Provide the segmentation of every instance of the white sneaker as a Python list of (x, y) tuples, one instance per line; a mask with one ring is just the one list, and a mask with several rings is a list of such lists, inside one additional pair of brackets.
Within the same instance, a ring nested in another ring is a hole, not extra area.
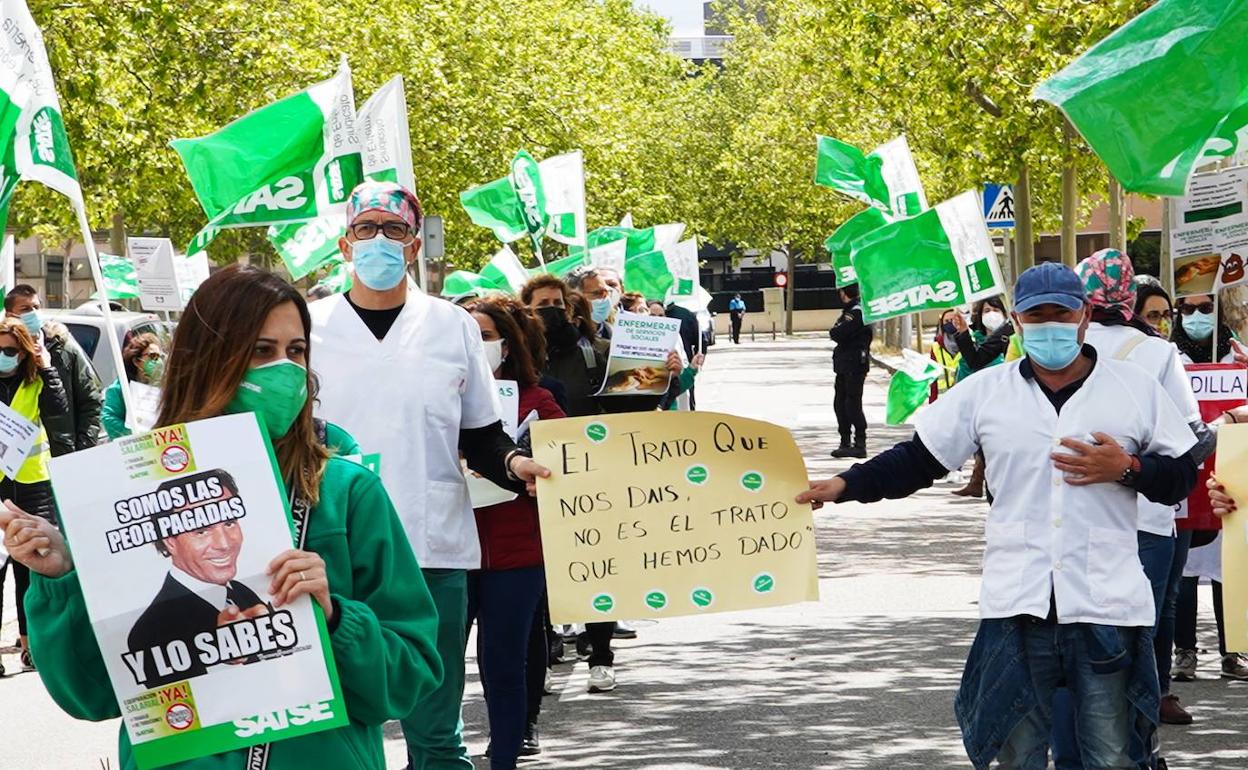
[(616, 688), (616, 682), (613, 667), (607, 666), (595, 666), (590, 668), (590, 673), (588, 689), (588, 693), (599, 693), (610, 692)]
[(548, 667), (546, 670), (544, 682), (544, 692), (546, 695), (550, 695), (554, 693), (552, 670)]

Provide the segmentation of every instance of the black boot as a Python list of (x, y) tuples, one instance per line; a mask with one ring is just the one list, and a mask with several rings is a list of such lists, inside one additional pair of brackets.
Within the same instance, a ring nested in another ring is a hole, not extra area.
[(866, 443), (866, 439), (864, 435), (858, 435), (855, 440), (851, 453), (847, 456), (858, 459), (865, 459), (867, 456)]
[(527, 724), (519, 755), (522, 756), (534, 756), (541, 753), (538, 728), (535, 721), (532, 721)]

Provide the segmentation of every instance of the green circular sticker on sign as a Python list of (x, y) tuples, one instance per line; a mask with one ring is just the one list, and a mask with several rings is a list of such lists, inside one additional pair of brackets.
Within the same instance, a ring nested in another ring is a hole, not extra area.
[(709, 589), (700, 587), (693, 590), (691, 594), (691, 601), (696, 607), (703, 608), (709, 607), (713, 603), (714, 599), (713, 593)]
[(585, 431), (586, 436), (592, 441), (596, 443), (600, 443), (608, 438), (608, 427), (604, 424), (597, 421), (586, 426)]
[(700, 486), (705, 484), (709, 477), (709, 470), (703, 465), (692, 465), (686, 472), (686, 478), (692, 484)]
[(762, 573), (754, 578), (752, 585), (753, 590), (759, 594), (765, 594), (771, 592), (775, 586), (775, 581), (773, 576), (768, 573)]
[(660, 610), (667, 606), (668, 600), (667, 596), (662, 590), (654, 590), (647, 593), (645, 597), (645, 602), (647, 606), (654, 610)]
[(600, 613), (608, 613), (614, 608), (614, 600), (612, 596), (604, 593), (594, 597), (592, 601), (593, 608)]
[(754, 471), (750, 471), (743, 475), (740, 482), (743, 488), (749, 491), (754, 492), (760, 490), (764, 484), (764, 478), (761, 473)]

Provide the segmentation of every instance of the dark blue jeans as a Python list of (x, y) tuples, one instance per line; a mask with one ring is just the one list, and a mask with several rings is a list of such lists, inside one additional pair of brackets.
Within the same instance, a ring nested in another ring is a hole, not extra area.
[(477, 644), (478, 665), (486, 701), (490, 727), (490, 770), (513, 770), (516, 765), (528, 717), (528, 702), (526, 682), (526, 665), (532, 623), (544, 590), (544, 574), (541, 566), (504, 570), (477, 570), (468, 572), (468, 624), (475, 619), (478, 625)]
[(1171, 669), (1175, 634), (1178, 598), (1181, 585), (1183, 571), (1192, 539), (1192, 531), (1180, 531), (1175, 541), (1173, 560), (1165, 589), (1162, 607), (1154, 641), (1154, 648), (1157, 664), (1161, 695), (1169, 694), (1171, 682)]
[[(1173, 595), (1177, 597), (1179, 580), (1186, 557), (1186, 545), (1182, 552), (1182, 563), (1177, 564), (1177, 578), (1175, 573), (1177, 541), (1174, 537), (1157, 535), (1140, 531), (1138, 535), (1139, 557), (1152, 588), (1155, 606), (1155, 620), (1157, 628), (1161, 627), (1172, 580), (1174, 582)], [(1081, 770), (1085, 767), (1082, 761), (1076, 724), (1073, 698), (1068, 688), (1059, 688), (1053, 703), (1053, 754), (1055, 770)], [(1163, 694), (1168, 692), (1170, 655), (1168, 651), (1165, 660), (1164, 671), (1158, 650), (1159, 638), (1154, 635), (1154, 654), (1158, 657), (1157, 666)], [(1141, 738), (1134, 745), (1135, 762), (1146, 761), (1152, 753), (1152, 746), (1146, 746)], [(1173, 638), (1173, 602), (1171, 602), (1169, 634)], [(1190, 532), (1186, 541), (1190, 545)]]

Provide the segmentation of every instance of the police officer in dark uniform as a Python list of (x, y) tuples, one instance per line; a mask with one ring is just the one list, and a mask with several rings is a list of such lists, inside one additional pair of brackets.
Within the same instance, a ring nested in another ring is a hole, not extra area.
[(837, 458), (866, 458), (866, 420), (862, 403), (865, 380), (869, 367), (870, 355), (869, 351), (873, 338), (873, 331), (870, 325), (864, 323), (859, 288), (856, 284), (840, 288), (840, 297), (845, 306), (842, 315), (829, 331), (829, 336), (836, 345), (833, 353), (834, 381), (834, 407), (840, 435), (840, 446), (830, 454)]

